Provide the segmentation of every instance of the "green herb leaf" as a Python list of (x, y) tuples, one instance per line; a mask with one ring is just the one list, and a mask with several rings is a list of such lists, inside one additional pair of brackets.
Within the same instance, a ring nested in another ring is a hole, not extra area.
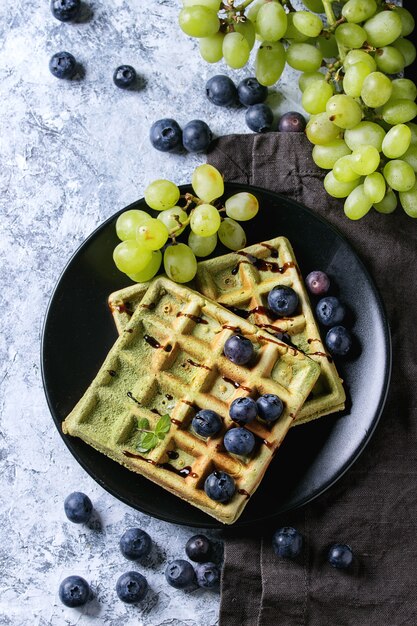
[(138, 447), (138, 451), (143, 452), (148, 452), (154, 448), (155, 448), (158, 443), (158, 439), (156, 435), (153, 433), (143, 433), (139, 442)]
[(149, 421), (148, 419), (144, 417), (145, 418), (140, 418), (138, 421), (138, 426), (137, 426), (139, 430), (148, 430), (150, 426)]
[(161, 417), (158, 421), (155, 428), (155, 433), (159, 438), (163, 439), (164, 437), (169, 431), (171, 427), (171, 423), (170, 416), (166, 414), (162, 416)]

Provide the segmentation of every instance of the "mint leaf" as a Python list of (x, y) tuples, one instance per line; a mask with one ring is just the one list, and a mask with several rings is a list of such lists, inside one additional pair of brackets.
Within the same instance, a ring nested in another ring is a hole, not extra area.
[(148, 452), (154, 448), (155, 448), (158, 443), (158, 437), (153, 433), (143, 433), (139, 441), (138, 447), (138, 451), (143, 452)]
[(144, 417), (145, 418), (140, 418), (138, 421), (138, 426), (137, 426), (139, 430), (149, 430), (150, 425), (148, 419)]
[(171, 427), (171, 423), (170, 416), (166, 414), (162, 416), (161, 417), (158, 421), (155, 428), (155, 433), (159, 438), (163, 439), (164, 437), (169, 431)]

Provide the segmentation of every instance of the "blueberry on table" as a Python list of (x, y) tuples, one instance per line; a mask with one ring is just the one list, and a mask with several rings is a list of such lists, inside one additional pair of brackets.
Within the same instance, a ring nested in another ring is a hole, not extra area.
[(261, 103), (250, 106), (247, 110), (245, 116), (245, 120), (248, 127), (253, 131), (258, 133), (262, 133), (271, 130), (273, 122), (273, 114), (271, 108), (265, 104)]
[(235, 492), (235, 480), (229, 475), (222, 471), (215, 471), (206, 478), (204, 485), (204, 489), (207, 496), (216, 501), (224, 503), (229, 502)]
[(128, 528), (123, 534), (119, 542), (119, 546), (122, 553), (127, 559), (135, 560), (145, 556), (148, 556), (152, 547), (152, 539), (146, 532), (139, 528)]
[(209, 539), (204, 535), (193, 535), (187, 542), (185, 547), (185, 551), (187, 555), (191, 560), (196, 562), (201, 563), (207, 562), (210, 557), (211, 553), (211, 543)]
[(218, 433), (222, 426), (222, 420), (220, 416), (215, 412), (207, 409), (203, 409), (198, 411), (192, 421), (192, 427), (195, 432), (199, 435), (203, 437), (209, 437), (214, 435)]
[(231, 404), (229, 411), (230, 418), (235, 421), (241, 424), (246, 424), (252, 421), (256, 418), (258, 410), (256, 402), (252, 398), (248, 397), (239, 397), (234, 400)]
[(183, 128), (182, 139), (183, 146), (189, 153), (195, 153), (206, 152), (212, 140), (213, 136), (212, 132), (206, 122), (199, 120), (192, 120)]
[(205, 88), (207, 97), (214, 105), (226, 107), (236, 104), (238, 99), (237, 88), (231, 79), (225, 75), (216, 75), (208, 80)]
[(53, 16), (60, 21), (65, 22), (74, 20), (78, 16), (80, 12), (81, 6), (81, 0), (51, 0), (50, 6)]
[(195, 572), (193, 566), (188, 561), (181, 559), (177, 559), (167, 564), (165, 571), (165, 577), (169, 585), (179, 589), (183, 589), (192, 585), (195, 581)]
[(267, 422), (273, 422), (277, 420), (281, 415), (283, 411), (284, 406), (282, 401), (279, 397), (274, 394), (264, 394), (258, 398), (256, 402), (257, 406), (258, 416)]
[(203, 588), (210, 589), (218, 587), (220, 580), (220, 569), (216, 564), (209, 562), (205, 563), (201, 563), (197, 565), (195, 570), (197, 582), (198, 585)]
[(51, 58), (49, 62), (49, 69), (53, 76), (60, 79), (71, 79), (75, 74), (77, 65), (75, 57), (71, 53), (64, 51), (60, 51), (62, 52), (55, 53)]
[(334, 567), (338, 569), (346, 569), (352, 564), (353, 560), (353, 553), (351, 547), (345, 544), (333, 544), (329, 550), (328, 555), (328, 562)]
[(78, 523), (86, 523), (90, 519), (93, 507), (90, 498), (85, 494), (81, 492), (73, 492), (67, 496), (64, 502), (64, 510), (67, 517), (71, 522)]
[(260, 84), (255, 77), (249, 77), (242, 80), (238, 85), (237, 90), (238, 96), (240, 103), (246, 106), (249, 106), (262, 103), (266, 100), (268, 94), (268, 90), (266, 86)]
[(290, 287), (284, 286), (276, 286), (268, 293), (268, 305), (272, 312), (279, 317), (291, 316), (296, 310), (298, 306), (299, 300), (298, 294)]
[(232, 428), (226, 432), (223, 442), (227, 451), (234, 454), (247, 456), (252, 452), (255, 445), (255, 438), (253, 433), (242, 427), (235, 428)]
[(318, 270), (309, 273), (306, 278), (305, 281), (307, 288), (311, 294), (316, 295), (324, 295), (328, 292), (330, 285), (330, 280), (326, 273)]
[(238, 365), (243, 365), (248, 363), (251, 359), (254, 353), (253, 345), (251, 341), (241, 335), (233, 335), (226, 340), (224, 347), (224, 354), (229, 360)]
[(299, 113), (294, 111), (290, 111), (282, 115), (279, 121), (278, 126), (278, 131), (287, 133), (290, 132), (304, 132), (306, 125), (306, 121), (304, 117)]
[(113, 81), (116, 86), (122, 89), (128, 89), (134, 85), (136, 81), (137, 75), (135, 70), (132, 66), (128, 65), (122, 65), (117, 67), (113, 75)]
[(130, 571), (121, 575), (117, 581), (116, 586), (116, 592), (120, 600), (126, 603), (131, 604), (139, 602), (144, 598), (148, 590), (148, 584), (146, 579), (141, 573), (134, 571)]
[(316, 307), (316, 314), (319, 322), (325, 326), (333, 326), (338, 324), (343, 321), (346, 313), (346, 309), (339, 299), (333, 296), (327, 296), (319, 301)]
[(89, 600), (90, 590), (88, 582), (82, 577), (75, 575), (71, 575), (66, 578), (60, 583), (59, 590), (59, 597), (61, 602), (66, 606), (72, 608), (83, 606)]
[(300, 555), (303, 547), (303, 538), (300, 532), (292, 527), (283, 527), (276, 530), (272, 538), (272, 547), (276, 555), (281, 557), (290, 559), (295, 558)]
[(158, 150), (164, 152), (169, 152), (180, 149), (182, 146), (182, 132), (180, 127), (174, 119), (166, 118), (157, 121), (151, 126), (150, 133), (150, 140), (153, 147)]
[(325, 341), (326, 346), (331, 353), (335, 355), (342, 356), (346, 356), (351, 349), (352, 345), (352, 339), (351, 335), (348, 330), (344, 327), (339, 325), (334, 327), (329, 330), (326, 336)]

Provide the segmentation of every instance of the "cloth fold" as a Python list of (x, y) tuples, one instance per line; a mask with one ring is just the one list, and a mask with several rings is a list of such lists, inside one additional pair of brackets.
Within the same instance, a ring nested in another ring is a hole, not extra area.
[[(300, 530), (305, 538), (304, 554), (296, 561), (287, 561), (274, 556), (271, 546), (271, 527), (237, 532), (231, 529), (226, 536), (225, 561), (222, 582), (220, 626), (381, 626), (386, 623), (392, 626), (417, 625), (417, 334), (415, 330), (417, 307), (417, 222), (408, 217), (399, 206), (392, 215), (381, 215), (374, 211), (358, 222), (349, 221), (343, 214), (343, 202), (329, 197), (323, 187), (324, 172), (315, 165), (311, 156), (311, 145), (303, 133), (270, 133), (262, 135), (234, 135), (218, 138), (206, 160), (221, 171), (227, 181), (252, 184), (284, 194), (305, 205), (337, 227), (356, 249), (374, 278), (388, 312), (393, 342), (393, 369), (391, 387), (384, 413), (373, 437), (365, 450), (350, 470), (327, 492), (303, 509), (288, 513), (275, 522), (274, 527), (290, 525)], [(348, 571), (335, 570), (325, 562), (329, 546), (334, 542), (349, 543), (355, 554), (354, 566)]]

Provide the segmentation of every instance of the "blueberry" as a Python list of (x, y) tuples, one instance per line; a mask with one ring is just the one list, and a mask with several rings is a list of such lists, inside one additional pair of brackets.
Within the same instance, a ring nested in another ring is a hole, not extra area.
[(282, 115), (279, 121), (278, 126), (278, 131), (287, 133), (290, 132), (303, 132), (306, 126), (306, 121), (304, 117), (299, 113), (294, 111), (290, 111)]
[(344, 305), (339, 300), (339, 299), (333, 296), (328, 296), (319, 300), (319, 301), (316, 307), (316, 314), (319, 322), (325, 326), (333, 326), (340, 323), (344, 319), (346, 311)]
[(268, 305), (275, 315), (282, 317), (291, 316), (296, 311), (299, 301), (298, 295), (291, 287), (283, 286), (276, 286), (268, 293)]
[(232, 477), (223, 471), (215, 471), (206, 478), (204, 485), (205, 493), (212, 499), (219, 502), (226, 503), (231, 499), (235, 492), (235, 483)]
[(188, 561), (181, 559), (177, 559), (167, 564), (165, 571), (165, 576), (169, 585), (180, 589), (187, 588), (195, 582), (195, 572), (193, 566)]
[(56, 78), (63, 79), (70, 79), (75, 75), (77, 66), (75, 58), (72, 54), (65, 51), (60, 51), (62, 52), (55, 53), (51, 58), (49, 62), (49, 67), (50, 71)]
[(121, 575), (118, 579), (116, 585), (116, 592), (120, 600), (126, 603), (131, 604), (139, 602), (144, 598), (148, 590), (148, 584), (146, 579), (141, 573), (134, 571), (130, 571)]
[(326, 346), (331, 353), (336, 355), (343, 356), (348, 354), (352, 346), (352, 338), (349, 332), (345, 327), (341, 326), (335, 326), (329, 330), (326, 336), (325, 341)]
[(172, 119), (167, 118), (156, 121), (151, 127), (150, 132), (150, 140), (153, 147), (162, 152), (170, 152), (178, 149), (182, 147), (182, 132), (180, 127), (176, 121)]
[(273, 122), (273, 114), (271, 108), (265, 104), (261, 103), (250, 106), (247, 110), (245, 116), (246, 123), (249, 128), (253, 131), (259, 133), (267, 132), (271, 129)]
[(199, 120), (191, 120), (183, 129), (182, 140), (184, 148), (189, 152), (193, 153), (206, 152), (213, 138), (212, 132), (206, 122)]
[(193, 535), (187, 542), (185, 547), (185, 551), (188, 557), (193, 561), (201, 563), (206, 562), (209, 560), (211, 553), (211, 543), (209, 539), (204, 535)]
[(277, 420), (281, 415), (283, 411), (284, 406), (282, 401), (279, 397), (274, 394), (264, 394), (258, 398), (256, 402), (257, 406), (258, 416), (267, 422), (273, 422)]
[(268, 90), (266, 86), (261, 85), (255, 77), (249, 77), (242, 80), (238, 85), (237, 90), (238, 96), (240, 103), (246, 106), (250, 106), (264, 102), (268, 94)]
[(135, 560), (145, 556), (148, 556), (152, 547), (152, 541), (150, 536), (144, 531), (139, 528), (128, 528), (123, 534), (119, 542), (120, 550), (125, 557), (131, 560)]
[(86, 523), (90, 519), (93, 507), (90, 498), (85, 494), (81, 492), (73, 492), (67, 496), (64, 502), (64, 508), (66, 516), (71, 522), (78, 523)]
[(203, 410), (198, 411), (192, 421), (192, 427), (197, 434), (203, 437), (209, 437), (214, 435), (218, 433), (222, 426), (222, 420), (220, 416), (215, 412), (211, 410)]
[(349, 545), (343, 544), (334, 544), (330, 549), (328, 553), (328, 560), (331, 565), (336, 568), (341, 569), (346, 569), (352, 564), (353, 560), (353, 554), (352, 550)]
[(207, 98), (214, 104), (218, 106), (230, 106), (236, 104), (238, 99), (236, 86), (228, 76), (224, 75), (216, 75), (208, 80), (205, 86)]
[(314, 295), (324, 295), (328, 292), (330, 285), (330, 280), (326, 273), (318, 270), (317, 271), (313, 271), (308, 274), (305, 280), (306, 285), (309, 291)]
[(238, 365), (244, 365), (250, 361), (254, 353), (253, 345), (250, 340), (240, 335), (233, 335), (226, 340), (224, 347), (224, 354), (229, 360)]
[(53, 16), (57, 19), (63, 22), (72, 21), (79, 15), (81, 7), (81, 0), (51, 0), (50, 6)]
[(256, 402), (252, 398), (248, 397), (239, 397), (234, 400), (231, 405), (229, 409), (229, 414), (232, 420), (242, 424), (246, 424), (254, 420), (257, 415), (257, 411), (258, 411)]
[(122, 65), (117, 67), (113, 75), (113, 81), (116, 86), (122, 89), (128, 89), (134, 85), (136, 81), (137, 75), (135, 70), (132, 66), (128, 65)]
[(210, 562), (206, 563), (202, 563), (197, 565), (195, 570), (197, 582), (200, 587), (209, 589), (218, 587), (220, 580), (220, 570), (218, 566), (213, 563)]
[(224, 445), (227, 451), (234, 454), (247, 456), (252, 452), (255, 445), (255, 436), (245, 428), (239, 427), (237, 428), (232, 428), (225, 433), (224, 440)]
[(59, 596), (60, 600), (65, 606), (73, 608), (83, 606), (89, 600), (90, 590), (88, 582), (82, 577), (75, 575), (71, 575), (66, 578), (60, 583), (59, 590)]
[(300, 555), (303, 545), (303, 537), (294, 527), (282, 527), (275, 531), (272, 538), (272, 547), (276, 555), (286, 558), (292, 559)]

